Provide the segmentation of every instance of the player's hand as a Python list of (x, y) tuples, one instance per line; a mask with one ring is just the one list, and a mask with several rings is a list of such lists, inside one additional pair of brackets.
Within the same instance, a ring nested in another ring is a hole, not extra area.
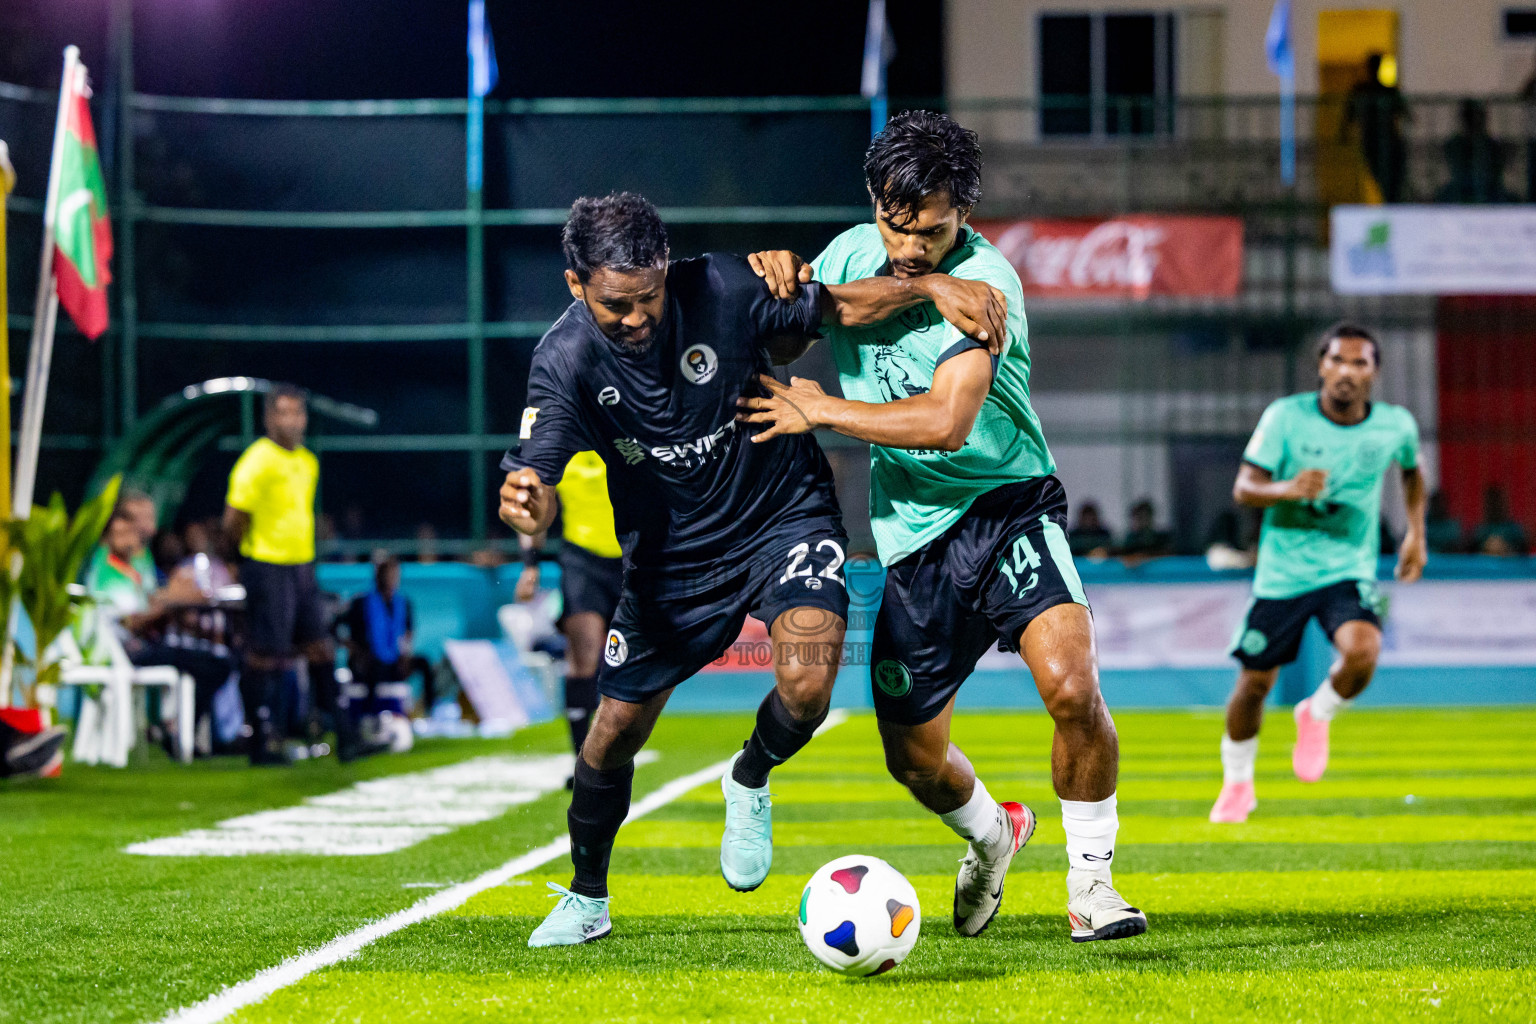
[(1304, 469), (1290, 481), (1287, 496), (1288, 500), (1299, 501), (1315, 501), (1325, 490), (1328, 474), (1326, 470), (1314, 469)]
[(962, 279), (943, 274), (929, 274), (916, 279), (926, 297), (933, 301), (941, 316), (968, 336), (984, 343), (992, 355), (1000, 355), (1007, 338), (1007, 298), (1000, 290), (984, 282)]
[(778, 436), (807, 433), (821, 425), (816, 412), (829, 397), (815, 381), (793, 376), (788, 386), (770, 375), (760, 375), (760, 381), (771, 394), (765, 398), (744, 396), (738, 399), (737, 422), (758, 425), (766, 424), (768, 428), (750, 437), (755, 444)]
[(1398, 581), (1406, 583), (1416, 582), (1421, 578), (1428, 559), (1427, 544), (1422, 536), (1410, 532), (1405, 537), (1399, 549), (1399, 555), (1395, 576)]
[(534, 566), (524, 566), (519, 576), (514, 593), (515, 602), (525, 603), (531, 600), (536, 596), (540, 579), (540, 570)]
[(792, 299), (799, 293), (799, 285), (813, 281), (814, 269), (794, 253), (786, 250), (775, 250), (752, 253), (747, 257), (749, 264), (756, 274), (765, 280), (772, 295), (781, 300)]
[(537, 473), (529, 467), (509, 472), (500, 490), (499, 517), (509, 526), (521, 533), (532, 535), (547, 525), (545, 518), (550, 507), (551, 489), (542, 483)]

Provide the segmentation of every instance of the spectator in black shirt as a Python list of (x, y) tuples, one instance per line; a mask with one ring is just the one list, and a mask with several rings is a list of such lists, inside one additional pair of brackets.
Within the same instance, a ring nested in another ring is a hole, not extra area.
[(1113, 543), (1112, 534), (1104, 527), (1097, 503), (1086, 502), (1079, 507), (1076, 523), (1071, 527), (1069, 535), (1069, 545), (1072, 554), (1077, 557), (1104, 558), (1109, 556)]
[(1172, 537), (1169, 531), (1158, 529), (1155, 524), (1155, 509), (1150, 499), (1144, 497), (1132, 506), (1129, 513), (1130, 526), (1116, 554), (1133, 559), (1144, 559), (1172, 554)]

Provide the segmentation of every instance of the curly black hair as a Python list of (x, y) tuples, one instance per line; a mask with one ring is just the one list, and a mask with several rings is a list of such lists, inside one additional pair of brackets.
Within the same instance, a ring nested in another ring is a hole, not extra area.
[(616, 192), (601, 198), (583, 196), (574, 202), (562, 233), (562, 249), (570, 269), (575, 272), (582, 283), (586, 283), (594, 270), (604, 267), (622, 272), (665, 267), (669, 250), (666, 229), (654, 206), (642, 196), (628, 192)]
[(873, 139), (866, 152), (864, 165), (867, 187), (881, 209), (910, 221), (914, 218), (922, 199), (940, 192), (949, 194), (953, 206), (968, 210), (981, 199), (981, 150), (977, 133), (965, 128), (944, 114), (926, 110), (911, 110), (894, 115)]
[(1381, 363), (1380, 344), (1374, 333), (1360, 324), (1347, 320), (1343, 320), (1333, 324), (1323, 332), (1317, 352), (1317, 356), (1320, 361), (1327, 353), (1333, 341), (1337, 339), (1359, 339), (1369, 343), (1372, 350), (1373, 365), (1379, 368)]

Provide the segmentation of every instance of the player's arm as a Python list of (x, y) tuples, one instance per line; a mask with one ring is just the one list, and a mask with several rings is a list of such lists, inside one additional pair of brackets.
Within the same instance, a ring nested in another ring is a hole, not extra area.
[(540, 532), (532, 535), (519, 533), (519, 541), (523, 566), (515, 589), (514, 598), (520, 603), (529, 601), (536, 595), (540, 575), (539, 554), (547, 539), (547, 532)]
[(537, 471), (530, 467), (522, 467), (508, 472), (500, 490), (499, 517), (509, 526), (520, 533), (529, 536), (544, 533), (554, 520), (557, 505), (553, 486), (543, 483)]
[(532, 537), (547, 533), (559, 506), (555, 488), (571, 458), (580, 451), (597, 447), (589, 438), (580, 413), (566, 397), (574, 391), (568, 371), (556, 359), (543, 352), (545, 338), (530, 367), (527, 400), (519, 428), (519, 446), (506, 454), (499, 467), (507, 473), (499, 492), (498, 514), (502, 521), (524, 536)]
[(1291, 479), (1274, 480), (1272, 472), (1246, 460), (1241, 464), (1233, 490), (1234, 501), (1241, 505), (1257, 508), (1265, 508), (1284, 502), (1299, 502), (1315, 500), (1323, 493), (1327, 479), (1327, 471), (1318, 469), (1304, 469)]
[(231, 550), (239, 551), (243, 538), (250, 526), (251, 516), (249, 512), (234, 507), (226, 504), (222, 519), (222, 528)]
[[(880, 323), (909, 308), (924, 302), (933, 302), (941, 316), (967, 336), (987, 344), (993, 355), (999, 354), (1007, 335), (1007, 299), (1003, 292), (988, 283), (935, 273), (913, 278), (877, 277), (823, 287), (822, 314), (824, 323), (856, 327)], [(755, 273), (765, 280), (773, 297), (784, 301), (798, 296), (800, 284), (808, 284), (813, 278), (813, 268), (790, 251), (755, 252), (747, 258)]]
[(865, 403), (828, 396), (815, 381), (794, 377), (788, 386), (767, 375), (759, 378), (770, 393), (766, 398), (745, 397), (739, 400), (738, 421), (767, 428), (751, 438), (756, 444), (780, 435), (804, 433), (822, 426), (867, 442), (893, 448), (959, 451), (970, 432), (993, 381), (992, 355), (976, 347), (948, 359), (937, 368), (930, 392), (887, 403)]
[(770, 337), (765, 340), (764, 345), (772, 366), (787, 366), (799, 359), (813, 346), (817, 338), (809, 335), (785, 334)]
[(240, 552), (243, 539), (250, 528), (252, 520), (251, 510), (258, 504), (261, 486), (259, 467), (258, 449), (253, 446), (242, 453), (230, 472), (226, 494), (226, 503), (222, 519), (222, 528), (233, 551)]
[(1421, 578), (1428, 559), (1426, 524), (1427, 504), (1427, 488), (1422, 474), (1417, 467), (1402, 470), (1402, 479), (1407, 517), (1407, 528), (1399, 549), (1399, 557), (1395, 575), (1398, 580), (1405, 582), (1414, 582)]

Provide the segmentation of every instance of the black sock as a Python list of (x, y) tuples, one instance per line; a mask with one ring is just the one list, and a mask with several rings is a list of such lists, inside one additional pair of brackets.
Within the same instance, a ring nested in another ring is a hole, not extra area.
[(242, 674), (241, 683), (242, 694), (245, 698), (248, 724), (251, 729), (250, 748), (249, 752), (253, 761), (259, 761), (279, 753), (285, 732), (287, 705), (283, 674), (276, 670), (247, 668)]
[(801, 722), (792, 715), (775, 689), (764, 699), (758, 710), (755, 727), (732, 771), (733, 781), (750, 788), (759, 788), (766, 785), (769, 771), (796, 753), (806, 745), (829, 713), (826, 708), (813, 720)]
[(286, 681), (282, 670), (256, 670), (246, 673), (250, 683), (250, 701), (255, 722), (265, 722), (272, 729), (280, 733), (285, 729), (289, 705)]
[(596, 685), (596, 676), (579, 677), (567, 676), (564, 685), (565, 709), (574, 750), (579, 754), (587, 734), (592, 716), (598, 706), (598, 695)]
[(311, 704), (305, 683), (296, 667), (287, 667), (279, 672), (278, 703), (273, 705), (274, 721), (284, 738), (300, 735)]
[(608, 897), (607, 879), (610, 856), (616, 835), (630, 809), (634, 768), (632, 761), (621, 768), (605, 771), (592, 768), (579, 756), (576, 761), (573, 792), (568, 815), (568, 827), (572, 845), (571, 857), (575, 869), (571, 890), (580, 895), (597, 898)]

